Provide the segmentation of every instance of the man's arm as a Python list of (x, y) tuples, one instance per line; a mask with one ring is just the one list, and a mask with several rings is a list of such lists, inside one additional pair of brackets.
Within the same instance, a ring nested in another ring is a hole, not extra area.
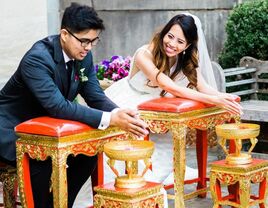
[(31, 92), (40, 104), (48, 113), (51, 117), (73, 120), (79, 121), (87, 124), (95, 128), (97, 128), (100, 122), (102, 114), (101, 110), (90, 108), (68, 100), (63, 96), (58, 87), (55, 83), (53, 79), (55, 75), (55, 68), (53, 60), (40, 55), (28, 54), (22, 61), (20, 66), (21, 70), (21, 75), (23, 80), (27, 87)]

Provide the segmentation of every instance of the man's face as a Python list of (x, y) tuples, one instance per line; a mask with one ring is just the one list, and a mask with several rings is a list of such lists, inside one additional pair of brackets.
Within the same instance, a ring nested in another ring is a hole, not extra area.
[(83, 31), (78, 33), (73, 33), (66, 29), (62, 29), (60, 34), (61, 36), (61, 43), (62, 47), (65, 52), (69, 57), (69, 58), (77, 60), (83, 60), (87, 54), (92, 48), (92, 47), (98, 43), (99, 39), (99, 35), (100, 31), (92, 29)]

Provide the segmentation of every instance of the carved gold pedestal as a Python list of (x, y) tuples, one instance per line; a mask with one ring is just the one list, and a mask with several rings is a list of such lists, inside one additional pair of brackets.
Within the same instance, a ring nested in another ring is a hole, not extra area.
[[(252, 159), (252, 163), (241, 165), (226, 164), (225, 160), (217, 161), (212, 163), (211, 171), (210, 176), (210, 187), (212, 198), (214, 202), (213, 208), (219, 208), (223, 205), (228, 205), (233, 207), (246, 208), (255, 205), (259, 205), (260, 208), (268, 208), (267, 202), (268, 168), (268, 161), (264, 160), (256, 159)], [(257, 196), (251, 194), (251, 183), (259, 183), (259, 195)], [(222, 186), (228, 186), (229, 194), (226, 196), (222, 196), (221, 189)]]
[[(257, 124), (243, 123), (239, 123), (241, 124), (225, 124), (216, 126), (216, 132), (219, 137), (219, 143), (222, 147), (227, 156), (226, 157), (226, 162), (230, 164), (238, 164), (236, 165), (251, 163), (252, 159), (250, 154), (253, 149), (258, 141), (256, 137), (259, 135), (260, 130), (260, 126)], [(230, 154), (226, 148), (226, 140), (233, 140), (235, 143), (235, 152)], [(248, 139), (249, 139), (251, 143), (251, 146), (248, 152), (242, 153), (241, 152), (242, 145), (242, 141)]]
[[(119, 188), (139, 188), (145, 186), (146, 184), (145, 180), (142, 178), (151, 165), (151, 156), (154, 150), (154, 143), (150, 141), (136, 140), (131, 141), (113, 141), (108, 143), (104, 145), (104, 151), (106, 155), (107, 155), (109, 159), (107, 163), (115, 174), (117, 176), (115, 180), (115, 186)], [(116, 160), (125, 161), (126, 167), (126, 175), (120, 176), (118, 172), (114, 166)], [(138, 160), (143, 160), (146, 166), (141, 175), (136, 174), (137, 170), (136, 165)]]
[(115, 183), (111, 183), (95, 187), (94, 190), (97, 193), (94, 197), (94, 208), (110, 208), (114, 207), (119, 208), (164, 208), (164, 197), (160, 190), (162, 186), (161, 184), (149, 182), (146, 182), (145, 186), (138, 188), (134, 189), (116, 188), (114, 184)]

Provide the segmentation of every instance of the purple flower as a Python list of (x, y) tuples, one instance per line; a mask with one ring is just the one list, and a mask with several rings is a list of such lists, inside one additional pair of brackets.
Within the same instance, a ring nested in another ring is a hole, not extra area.
[(101, 79), (106, 78), (110, 80), (116, 81), (123, 78), (124, 77), (128, 76), (130, 65), (131, 57), (129, 56), (128, 55), (125, 59), (124, 57), (119, 55), (120, 56), (115, 55), (110, 58), (110, 60), (105, 59), (95, 66), (96, 74), (98, 79)]
[(108, 60), (103, 60), (102, 63), (102, 65), (106, 66), (106, 68), (108, 68), (110, 61)]
[(112, 56), (111, 58), (111, 62), (112, 62), (120, 57), (118, 56), (114, 55), (116, 56)]

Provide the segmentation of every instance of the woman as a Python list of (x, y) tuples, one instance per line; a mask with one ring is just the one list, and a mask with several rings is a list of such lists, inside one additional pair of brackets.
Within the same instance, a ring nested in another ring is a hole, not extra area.
[[(120, 107), (136, 108), (138, 104), (147, 100), (163, 96), (173, 96), (186, 98), (216, 105), (233, 113), (240, 114), (242, 113), (240, 105), (235, 101), (236, 96), (229, 94), (219, 92), (215, 89), (216, 85), (210, 60), (208, 54), (204, 37), (199, 19), (193, 15), (187, 14), (180, 14), (173, 17), (164, 27), (161, 31), (155, 34), (151, 42), (147, 45), (143, 46), (137, 50), (133, 57), (129, 76), (115, 83), (105, 91), (105, 94)], [(152, 158), (153, 164), (153, 170), (146, 173), (145, 178), (150, 181), (163, 182), (161, 183), (168, 184), (173, 182), (172, 153), (172, 140), (170, 135), (160, 135), (152, 134), (149, 138), (155, 142), (155, 151)], [(106, 163), (105, 166), (105, 183), (112, 181), (115, 176)], [(197, 177), (197, 170), (187, 167), (185, 177), (188, 179)], [(124, 175), (124, 164), (116, 162), (117, 169)], [(139, 163), (139, 169), (142, 169), (142, 164)]]
[[(205, 62), (204, 68), (199, 68), (198, 56), (204, 56), (201, 51), (198, 53), (197, 45), (198, 41), (197, 28), (192, 16), (181, 14), (172, 18), (162, 30), (154, 36), (150, 44), (139, 48), (134, 55), (130, 73), (128, 77), (114, 84), (105, 91), (105, 94), (109, 96), (112, 100), (120, 106), (136, 108), (138, 104), (149, 99), (161, 96), (173, 96), (186, 98), (216, 105), (229, 110), (234, 113), (241, 113), (241, 106), (233, 100), (237, 97), (230, 94), (219, 92), (209, 85), (216, 86), (212, 69), (209, 69), (210, 61)], [(204, 75), (209, 79), (210, 85), (203, 79)]]
[[(135, 108), (140, 103), (150, 99), (162, 96), (170, 96), (181, 97), (199, 101), (206, 103), (214, 104), (220, 107), (228, 110), (233, 113), (242, 114), (241, 106), (235, 100), (237, 97), (233, 95), (219, 92), (211, 86), (217, 87), (215, 81), (205, 42), (202, 31), (200, 22), (197, 17), (190, 15), (180, 14), (173, 17), (164, 27), (160, 32), (156, 33), (150, 43), (139, 48), (134, 55), (130, 72), (128, 77), (115, 83), (105, 91), (105, 94), (118, 105), (121, 107)], [(172, 162), (167, 163), (166, 157), (163, 157), (163, 154), (172, 155), (172, 141), (169, 136), (166, 139), (158, 136), (155, 141), (156, 143), (156, 149), (153, 158), (153, 167), (156, 166), (153, 171), (153, 176), (156, 181), (163, 182), (168, 175), (172, 170)], [(155, 136), (150, 136), (151, 140), (154, 140)], [(165, 149), (159, 150), (162, 145)], [(186, 168), (186, 177), (189, 175)], [(159, 161), (163, 161), (162, 165)], [(166, 148), (168, 145), (169, 149)]]

